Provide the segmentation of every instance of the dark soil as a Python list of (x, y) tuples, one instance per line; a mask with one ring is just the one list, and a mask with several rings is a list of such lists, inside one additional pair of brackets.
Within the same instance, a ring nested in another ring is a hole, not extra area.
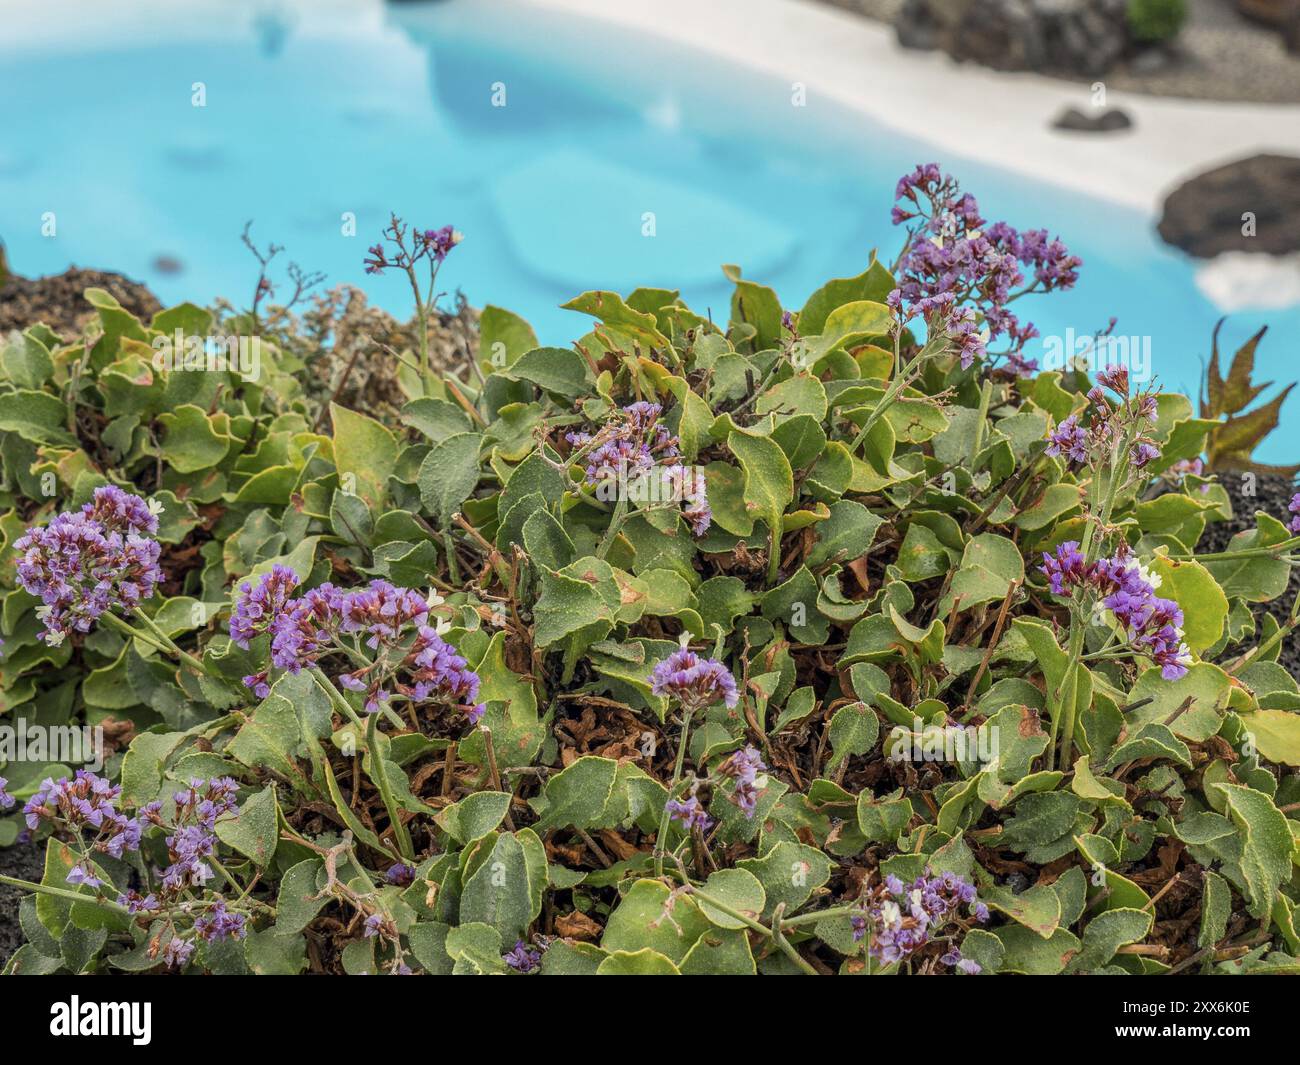
[(21, 330), (42, 322), (65, 339), (73, 339), (80, 336), (86, 323), (97, 317), (97, 312), (84, 299), (85, 289), (93, 287), (104, 289), (120, 302), (125, 309), (146, 322), (163, 307), (146, 287), (120, 274), (72, 267), (63, 273), (42, 278), (25, 278), (11, 273), (5, 278), (0, 257), (0, 333)]
[[(25, 940), (19, 922), (18, 914), (19, 904), (25, 892), (0, 884), (0, 969), (6, 964), (9, 958)], [(43, 874), (44, 845), (27, 843), (0, 849), (0, 874), (35, 882), (39, 882)]]
[[(1297, 488), (1289, 478), (1276, 475), (1261, 475), (1257, 477), (1254, 496), (1246, 496), (1242, 490), (1249, 481), (1240, 474), (1225, 472), (1218, 477), (1231, 499), (1234, 513), (1233, 521), (1209, 524), (1197, 548), (1199, 554), (1225, 550), (1234, 534), (1255, 528), (1255, 512), (1264, 511), (1285, 522), (1289, 520), (1288, 505)], [(1292, 605), (1300, 591), (1300, 569), (1293, 568), (1287, 593), (1269, 603), (1258, 605), (1255, 609), (1257, 619), (1265, 612), (1271, 613), (1281, 622), (1289, 617)], [(1300, 678), (1300, 639), (1294, 635), (1282, 645), (1279, 661), (1295, 677)]]

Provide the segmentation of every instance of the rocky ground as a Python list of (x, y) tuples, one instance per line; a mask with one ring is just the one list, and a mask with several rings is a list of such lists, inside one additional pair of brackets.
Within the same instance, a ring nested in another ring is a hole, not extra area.
[[(0, 969), (4, 966), (10, 956), (24, 941), (18, 917), (19, 904), (24, 892), (0, 884)], [(20, 844), (7, 848), (0, 848), (0, 874), (35, 882), (39, 882), (43, 874), (43, 859), (44, 849), (42, 845)]]
[[(1300, 104), (1300, 56), (1288, 54), (1281, 32), (1243, 17), (1234, 0), (1188, 0), (1189, 17), (1176, 42), (1170, 47), (1155, 48), (1124, 55), (1103, 73), (1107, 89), (1156, 95), (1231, 101)], [(821, 0), (826, 3), (897, 25), (904, 8), (914, 8), (916, 0)], [(1082, 0), (978, 0), (987, 7), (1020, 11), (1038, 9), (1054, 12), (1083, 5)], [(1085, 72), (1071, 72), (1055, 62), (1034, 67), (1040, 74), (1090, 82), (1096, 75)], [(990, 41), (992, 59), (989, 65), (1002, 66), (996, 41)], [(927, 0), (933, 4), (957, 6), (969, 0)]]
[(28, 278), (0, 271), (0, 333), (23, 329), (42, 321), (62, 336), (70, 338), (79, 336), (86, 323), (96, 317), (96, 312), (85, 300), (83, 294), (88, 287), (105, 289), (129, 311), (147, 322), (162, 306), (155, 296), (144, 286), (120, 274), (72, 267), (64, 273), (43, 278)]
[[(1264, 474), (1256, 479), (1254, 496), (1248, 496), (1242, 491), (1247, 479), (1235, 474), (1225, 473), (1218, 477), (1231, 498), (1234, 514), (1232, 521), (1209, 525), (1197, 548), (1199, 554), (1224, 551), (1235, 533), (1255, 528), (1255, 511), (1264, 511), (1281, 520), (1286, 520), (1288, 503), (1297, 490), (1290, 478)], [(1257, 608), (1256, 616), (1269, 611), (1281, 622), (1286, 619), (1300, 590), (1300, 569), (1292, 569), (1289, 588), (1284, 596)], [(1283, 643), (1279, 660), (1292, 675), (1300, 679), (1300, 639), (1293, 638)]]

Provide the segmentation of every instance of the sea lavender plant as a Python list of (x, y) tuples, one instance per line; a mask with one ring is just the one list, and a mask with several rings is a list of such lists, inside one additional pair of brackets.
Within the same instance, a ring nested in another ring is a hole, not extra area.
[(662, 875), (668, 826), (674, 810), (691, 809), (684, 804), (670, 808), (681, 781), (690, 723), (693, 714), (719, 702), (730, 709), (740, 701), (735, 679), (723, 664), (712, 658), (702, 658), (689, 649), (684, 635), (681, 646), (652, 669), (650, 679), (652, 692), (657, 695), (666, 696), (680, 707), (682, 721), (674, 770), (657, 834), (655, 852), (657, 874)]
[[(1031, 323), (1023, 323), (1009, 308), (1010, 302), (1030, 293), (1070, 289), (1077, 281), (1081, 260), (1044, 230), (1019, 231), (1003, 221), (987, 225), (973, 196), (962, 193), (958, 183), (933, 163), (921, 165), (898, 181), (892, 217), (894, 224), (908, 226), (907, 241), (895, 268), (899, 283), (887, 300), (905, 321), (916, 316), (924, 319), (931, 334), (945, 337), (958, 354), (964, 369), (986, 356), (986, 344), (1005, 335), (1010, 347), (1000, 354), (1017, 373), (1033, 372), (1037, 364), (1023, 357), (1024, 344), (1039, 333)], [(1033, 271), (1027, 283), (1025, 270)]]
[(574, 448), (569, 461), (583, 465), (585, 483), (594, 489), (597, 499), (616, 502), (616, 512), (600, 554), (602, 558), (625, 519), (629, 498), (653, 507), (681, 506), (681, 512), (696, 537), (705, 535), (713, 520), (703, 473), (680, 462), (680, 440), (661, 422), (662, 405), (648, 401), (638, 401), (612, 412), (606, 422), (593, 432), (582, 430), (565, 433), (565, 440)]
[[(29, 829), (47, 826), (68, 839), (78, 856), (65, 878), (70, 885), (92, 889), (101, 900), (113, 898), (115, 905), (134, 917), (160, 922), (150, 941), (150, 955), (173, 968), (182, 968), (192, 957), (196, 941), (214, 942), (230, 937), (241, 938), (247, 933), (248, 901), (231, 902), (207, 885), (215, 879), (218, 820), (237, 814), (236, 783), (231, 778), (195, 779), (173, 795), (170, 817), (157, 800), (140, 807), (132, 818), (119, 811), (122, 788), (84, 769), (71, 778), (45, 779), (23, 809)], [(141, 850), (145, 833), (155, 829), (163, 832), (168, 862), (143, 892), (133, 888), (111, 895), (110, 884), (94, 863), (97, 853), (118, 859)]]
[(978, 898), (974, 885), (950, 872), (934, 875), (929, 869), (910, 884), (893, 875), (888, 875), (864, 894), (860, 901), (860, 910), (851, 917), (854, 941), (867, 940), (868, 956), (884, 964), (912, 964), (928, 956), (969, 975), (980, 972), (979, 964), (962, 957), (958, 940), (973, 924), (988, 921), (988, 909)]
[(110, 484), (95, 489), (93, 501), (77, 511), (60, 512), (47, 526), (32, 529), (13, 544), (20, 556), (17, 567), (18, 581), (25, 590), (43, 601), (37, 612), (44, 624), (43, 638), (52, 646), (61, 643), (70, 633), (88, 633), (97, 620), (114, 609), (129, 616), (140, 603), (152, 597), (163, 575), (158, 563), (161, 547), (152, 536), (158, 530), (157, 506)]
[(7, 791), (8, 781), (6, 777), (0, 777), (0, 810), (4, 810), (12, 808), (16, 802), (15, 798)]
[(288, 567), (276, 566), (256, 581), (241, 584), (230, 619), (231, 640), (247, 649), (255, 637), (269, 635), (270, 667), (243, 679), (260, 699), (269, 694), (271, 667), (293, 673), (324, 667), (340, 688), (363, 694), (365, 712), (375, 714), (395, 696), (417, 703), (429, 701), (460, 708), (473, 723), (481, 717), (484, 707), (476, 702), (480, 681), (465, 659), (441, 637), (449, 626), (444, 619), (429, 625), (430, 612), (443, 601), (378, 579), (364, 587), (345, 591), (328, 583), (291, 598), (300, 581)]
[[(435, 385), (429, 342), (428, 316), (434, 309), (438, 296), (436, 285), (439, 269), (449, 254), (463, 239), (462, 234), (449, 225), (434, 229), (419, 229), (408, 225), (394, 214), (380, 241), (369, 248), (364, 264), (367, 274), (376, 275), (393, 268), (406, 273), (413, 294), (419, 326), (420, 362), (427, 391), (433, 390)], [(427, 283), (421, 281), (420, 270), (422, 263), (427, 270)]]

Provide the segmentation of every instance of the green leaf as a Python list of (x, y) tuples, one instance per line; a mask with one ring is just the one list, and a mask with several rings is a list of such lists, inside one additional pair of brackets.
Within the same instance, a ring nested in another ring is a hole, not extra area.
[(741, 859), (736, 866), (753, 874), (762, 886), (766, 900), (762, 915), (769, 918), (777, 903), (784, 903), (786, 916), (790, 915), (807, 902), (815, 892), (829, 881), (832, 866), (831, 859), (814, 847), (787, 840), (779, 840), (761, 858)]
[(276, 897), (276, 931), (282, 934), (302, 932), (330, 901), (329, 896), (319, 890), (317, 878), (324, 868), (321, 858), (309, 858), (293, 866), (282, 876)]
[(219, 464), (225, 458), (233, 439), (213, 423), (217, 420), (197, 406), (187, 404), (177, 407), (174, 412), (159, 413), (158, 420), (164, 429), (159, 453), (178, 473), (193, 473)]
[(440, 528), (449, 528), (453, 515), (459, 511), (475, 489), (480, 475), (479, 451), (482, 437), (475, 433), (459, 433), (446, 438), (434, 446), (425, 457), (419, 469), (418, 480), (423, 506), (431, 513)]
[(860, 701), (842, 707), (832, 716), (828, 729), (828, 737), (834, 754), (827, 766), (827, 772), (833, 771), (849, 756), (865, 754), (874, 749), (879, 737), (879, 720), (874, 709)]
[(1150, 571), (1161, 578), (1158, 595), (1176, 601), (1184, 614), (1184, 637), (1191, 650), (1199, 654), (1216, 644), (1222, 635), (1229, 609), (1227, 598), (1215, 579), (1205, 567), (1194, 561), (1172, 561), (1158, 554), (1151, 560)]
[(536, 827), (539, 832), (562, 826), (571, 826), (582, 829), (598, 825), (612, 795), (619, 763), (612, 759), (593, 756), (580, 757), (559, 773), (549, 779), (543, 791), (547, 801), (546, 809)]
[(675, 900), (671, 913), (671, 920), (663, 919), (670, 889), (660, 881), (642, 879), (635, 882), (610, 914), (600, 942), (602, 948), (610, 952), (622, 951), (632, 953), (649, 948), (661, 954), (677, 965), (703, 933), (711, 927), (709, 922), (692, 899), (679, 897)]
[(482, 791), (469, 794), (463, 799), (443, 809), (434, 820), (459, 844), (464, 845), (484, 837), (502, 823), (509, 808), (512, 795), (507, 792)]
[(0, 394), (0, 430), (11, 432), (32, 443), (57, 444), (75, 444), (75, 439), (66, 427), (67, 410), (59, 398), (43, 391), (21, 389)]
[(1089, 922), (1083, 933), (1081, 950), (1068, 967), (1073, 971), (1087, 971), (1099, 968), (1109, 963), (1120, 947), (1139, 942), (1149, 934), (1153, 921), (1153, 913), (1139, 909), (1127, 908), (1115, 908), (1102, 913)]
[(1241, 871), (1246, 883), (1250, 914), (1258, 918), (1266, 916), (1272, 908), (1273, 898), (1281, 884), (1289, 880), (1292, 873), (1292, 855), (1295, 845), (1288, 820), (1268, 795), (1245, 786), (1232, 784), (1209, 784), (1205, 790), (1219, 793), (1226, 800), (1228, 814), (1238, 829), (1242, 844)]
[(586, 361), (576, 351), (567, 348), (541, 347), (528, 351), (511, 364), (506, 374), (513, 379), (529, 381), (545, 391), (573, 400), (589, 391), (589, 371)]
[[(709, 876), (702, 889), (705, 894), (721, 903), (730, 910), (756, 921), (763, 912), (767, 900), (762, 884), (753, 873), (742, 868), (718, 869)], [(717, 927), (732, 930), (741, 930), (749, 927), (745, 922), (720, 909), (704, 898), (699, 897), (700, 910)]]
[[(530, 867), (523, 845), (513, 833), (507, 832), (498, 836), (490, 852), (466, 879), (462, 888), (459, 913), (461, 922), (480, 922), (494, 927), (500, 934), (501, 942), (511, 944), (526, 937), (528, 927), (540, 912), (541, 885), (532, 883), (539, 870)], [(535, 898), (539, 905), (534, 908)]]
[(236, 817), (219, 820), (216, 824), (216, 834), (221, 841), (252, 860), (258, 867), (263, 868), (269, 864), (277, 847), (279, 814), (274, 788), (269, 787), (263, 789), (244, 801)]
[(334, 456), (342, 487), (364, 499), (374, 510), (385, 500), (387, 480), (396, 467), (398, 448), (396, 439), (386, 427), (371, 417), (331, 403), (330, 408), (333, 431)]
[(1225, 937), (1232, 910), (1231, 890), (1227, 882), (1220, 876), (1206, 869), (1203, 875), (1203, 892), (1201, 908), (1201, 920), (1197, 940), (1197, 946), (1202, 949), (1214, 946)]
[(596, 975), (635, 976), (653, 976), (680, 975), (680, 971), (669, 958), (649, 947), (634, 952), (622, 951), (613, 951), (602, 961), (596, 971)]
[(490, 304), (483, 306), (479, 321), (479, 344), (480, 358), (494, 369), (499, 369), (510, 365), (526, 352), (537, 347), (538, 343), (535, 333), (527, 321), (512, 311)]

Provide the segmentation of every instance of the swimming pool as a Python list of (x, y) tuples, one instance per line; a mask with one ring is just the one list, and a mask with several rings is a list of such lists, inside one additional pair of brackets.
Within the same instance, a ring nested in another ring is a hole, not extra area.
[[(377, 302), (404, 314), (411, 302), (398, 277), (366, 277), (361, 261), (393, 210), (424, 227), (452, 223), (466, 235), (440, 278), (474, 304), (495, 303), (528, 317), (543, 342), (564, 344), (584, 332), (589, 320), (557, 306), (582, 290), (645, 285), (679, 288), (694, 308), (725, 318), (730, 288), (718, 266), (735, 262), (795, 307), (826, 278), (858, 273), (874, 247), (890, 260), (898, 243), (888, 219), (895, 179), (916, 162), (936, 158), (979, 198), (985, 216), (1053, 230), (1086, 262), (1078, 289), (1023, 305), (1046, 338), (1090, 334), (1116, 315), (1119, 333), (1149, 349), (1153, 369), (1167, 388), (1195, 393), (1213, 324), (1222, 312), (1197, 287), (1195, 265), (1160, 241), (1145, 214), (944, 154), (813, 97), (795, 107), (789, 83), (611, 26), (471, 0), (401, 6), (379, 2), (228, 0), (220, 4), (123, 3), (73, 21), (42, 15), (49, 5), (18, 4), (22, 32), (0, 38), (0, 227), (14, 270), (32, 275), (78, 265), (117, 269), (147, 282), (166, 301), (248, 298), (256, 266), (238, 238), (247, 219), (258, 242), (277, 241), (291, 260), (367, 290)], [(1258, 352), (1259, 377), (1284, 381), (1296, 376), (1300, 304), (1234, 314), (1223, 335), (1230, 349), (1266, 321), (1274, 327)], [(1284, 421), (1260, 457), (1294, 461), (1300, 445)]]

